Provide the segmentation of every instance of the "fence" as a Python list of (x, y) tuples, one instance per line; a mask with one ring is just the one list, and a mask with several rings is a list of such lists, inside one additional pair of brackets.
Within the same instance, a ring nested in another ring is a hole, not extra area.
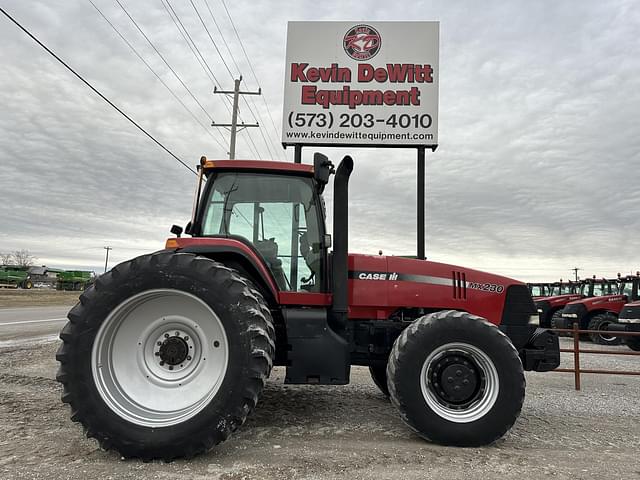
[[(640, 376), (640, 371), (611, 370), (591, 369), (582, 369), (580, 365), (580, 354), (615, 355), (636, 356), (640, 356), (640, 351), (620, 350), (580, 349), (580, 334), (584, 334), (595, 333), (602, 334), (602, 331), (592, 330), (579, 330), (578, 323), (574, 323), (572, 329), (549, 329), (552, 331), (560, 333), (571, 333), (573, 338), (573, 348), (561, 348), (559, 352), (566, 353), (573, 353), (574, 365), (574, 369), (566, 368), (556, 368), (553, 372), (570, 373), (574, 373), (574, 378), (575, 390), (581, 390), (581, 374), (608, 374), (619, 375)], [(616, 331), (611, 334), (620, 337), (627, 336), (640, 336), (640, 332), (620, 332)]]

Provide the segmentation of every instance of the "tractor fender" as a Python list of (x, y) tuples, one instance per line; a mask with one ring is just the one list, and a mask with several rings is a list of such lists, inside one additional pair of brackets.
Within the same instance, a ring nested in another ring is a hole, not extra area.
[(277, 286), (272, 274), (261, 255), (250, 245), (239, 240), (230, 238), (220, 239), (211, 238), (209, 242), (196, 244), (187, 244), (176, 249), (176, 251), (200, 255), (222, 263), (232, 268), (239, 270), (254, 282), (269, 303), (273, 305), (277, 303)]

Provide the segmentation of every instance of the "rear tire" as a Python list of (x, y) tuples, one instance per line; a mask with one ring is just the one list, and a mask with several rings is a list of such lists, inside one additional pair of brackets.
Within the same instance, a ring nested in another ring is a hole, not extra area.
[(632, 337), (627, 337), (624, 341), (625, 343), (631, 350), (636, 351), (640, 351), (640, 337), (634, 336)]
[(604, 333), (590, 333), (589, 337), (593, 343), (603, 345), (620, 345), (622, 342), (622, 338), (609, 334), (605, 333), (609, 324), (617, 322), (617, 317), (609, 312), (595, 315), (589, 322), (588, 327), (589, 330), (598, 330)]
[(394, 344), (387, 367), (388, 382), (391, 401), (399, 411), (403, 421), (419, 435), (438, 444), (468, 447), (487, 445), (499, 439), (512, 427), (520, 413), (525, 393), (525, 381), (522, 364), (517, 352), (508, 337), (492, 324), (477, 316), (457, 311), (441, 311), (419, 318), (403, 331)]
[(168, 461), (181, 457), (192, 457), (223, 441), (243, 423), (256, 404), (272, 367), (275, 335), (270, 311), (261, 295), (237, 272), (209, 259), (185, 253), (159, 252), (122, 263), (101, 277), (80, 296), (80, 302), (68, 313), (69, 321), (60, 334), (63, 343), (56, 356), (61, 365), (56, 379), (64, 385), (62, 400), (71, 406), (71, 419), (82, 424), (88, 437), (95, 437), (103, 449), (115, 449), (124, 457), (139, 457), (144, 460), (161, 459)]
[(387, 370), (386, 366), (369, 366), (369, 371), (372, 379), (374, 383), (385, 396), (389, 398), (389, 391), (387, 383)]

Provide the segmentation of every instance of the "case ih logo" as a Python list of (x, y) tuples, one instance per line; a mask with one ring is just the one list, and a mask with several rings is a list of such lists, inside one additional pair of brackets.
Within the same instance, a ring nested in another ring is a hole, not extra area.
[(373, 57), (379, 52), (381, 45), (381, 37), (377, 30), (368, 25), (358, 25), (351, 28), (345, 35), (343, 41), (343, 46), (346, 53), (352, 58), (359, 61), (367, 60)]

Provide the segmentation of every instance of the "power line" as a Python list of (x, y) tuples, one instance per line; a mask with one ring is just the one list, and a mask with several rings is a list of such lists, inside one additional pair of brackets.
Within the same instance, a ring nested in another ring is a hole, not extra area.
[(10, 20), (39, 45), (86, 85), (112, 107), (128, 120), (143, 133), (181, 164), (193, 173), (197, 175), (196, 171), (190, 167), (159, 141), (149, 133), (129, 116), (118, 107), (86, 80), (71, 67), (45, 45), (1, 7), (0, 6), (0, 11)]
[[(241, 69), (237, 62), (221, 28), (217, 21), (209, 4), (208, 0), (205, 0), (205, 5), (230, 57), (241, 79), (243, 78)], [(251, 99), (253, 105), (255, 109), (255, 113), (250, 104), (245, 97), (242, 98), (253, 117), (255, 121), (259, 123), (261, 128), (265, 123), (260, 112), (257, 108), (255, 100)], [(270, 156), (275, 159), (275, 157), (269, 145), (267, 138), (260, 127), (259, 131), (264, 141)], [(273, 139), (271, 139), (271, 143), (275, 146), (277, 151), (278, 146), (277, 143), (273, 143)], [(243, 84), (248, 88), (247, 82), (243, 79)], [(255, 116), (257, 111), (257, 117)]]
[[(212, 71), (201, 56), (197, 46), (192, 46), (187, 37), (193, 42), (185, 27), (170, 3), (168, 0), (166, 5), (164, 0), (160, 0), (165, 10), (170, 17), (179, 32), (206, 74), (214, 86), (219, 86), (219, 82)], [(185, 34), (182, 29), (185, 29), (186, 35)]]
[(167, 61), (163, 55), (162, 55), (142, 29), (125, 8), (119, 0), (115, 0), (117, 4), (118, 4), (135, 26), (136, 28), (141, 34), (158, 55), (173, 74), (178, 80), (193, 99), (212, 122), (213, 122), (213, 119), (206, 109), (202, 105), (200, 102), (191, 91)]
[[(268, 152), (271, 157), (272, 158), (276, 158), (275, 157), (270, 147), (262, 128), (258, 128), (259, 133), (262, 137), (265, 144)], [(254, 119), (259, 125), (259, 127), (262, 122), (262, 117), (260, 117), (260, 121), (259, 123), (257, 116), (256, 118), (256, 113), (252, 110), (248, 101), (243, 97), (243, 99), (246, 105)]]
[[(206, 25), (193, 0), (189, 0), (196, 14), (209, 38), (231, 78), (231, 79), (235, 81), (233, 74), (230, 69), (223, 55), (214, 39)], [(254, 143), (251, 135), (249, 131), (247, 131), (247, 135), (249, 138), (257, 153), (259, 158), (261, 158)], [(249, 110), (252, 114), (257, 123), (258, 120), (249, 107)], [(237, 115), (237, 106), (234, 106), (234, 112), (233, 114)], [(271, 154), (268, 144), (267, 148), (270, 156)], [(248, 103), (245, 98), (244, 102), (248, 104)]]
[[(165, 4), (165, 0), (161, 0), (164, 8), (192, 52), (211, 81), (214, 87), (221, 88), (221, 84), (211, 68), (191, 35), (172, 5), (170, 0), (166, 0), (166, 6)], [(226, 95), (223, 103), (227, 111), (231, 113), (230, 105), (232, 102)], [(254, 157), (260, 157), (255, 147), (255, 142), (252, 147), (251, 143), (248, 146)]]
[[(221, 2), (229, 19), (236, 37), (244, 54), (253, 76), (259, 88), (261, 88), (261, 86), (252, 64), (234, 22), (232, 17), (228, 9), (224, 0), (221, 0)], [(263, 94), (262, 98), (265, 104), (268, 114), (277, 137), (280, 138), (280, 134), (278, 128), (277, 128), (265, 97)]]
[(229, 46), (221, 29), (214, 16), (209, 4), (208, 0), (205, 0), (205, 4), (215, 25), (230, 56), (235, 67), (236, 67), (239, 76), (242, 76), (242, 72)]
[[(190, 0), (190, 2), (203, 27), (220, 58), (224, 66), (232, 79), (234, 79), (233, 74), (230, 69), (224, 57), (217, 44), (213, 38), (203, 19), (198, 10), (193, 0)], [(247, 131), (247, 135), (257, 154), (260, 159), (260, 155), (249, 131)], [(253, 113), (254, 119), (257, 123), (257, 119)], [(237, 106), (233, 108), (236, 110), (236, 116), (237, 114)], [(248, 104), (245, 98), (244, 102)], [(267, 144), (267, 148), (270, 152), (268, 145)], [(250, 112), (252, 110), (249, 108)]]
[(225, 146), (215, 137), (213, 135), (210, 129), (206, 127), (184, 103), (149, 64), (128, 40), (123, 35), (95, 4), (92, 0), (88, 0), (91, 4), (102, 17), (133, 52), (145, 65), (171, 94), (193, 118), (221, 148), (225, 149)]
[(220, 57), (227, 71), (232, 79), (234, 79), (233, 73), (231, 71), (224, 58), (212, 36), (209, 31), (196, 6), (193, 0), (189, 0), (200, 21), (204, 28), (216, 51)]

